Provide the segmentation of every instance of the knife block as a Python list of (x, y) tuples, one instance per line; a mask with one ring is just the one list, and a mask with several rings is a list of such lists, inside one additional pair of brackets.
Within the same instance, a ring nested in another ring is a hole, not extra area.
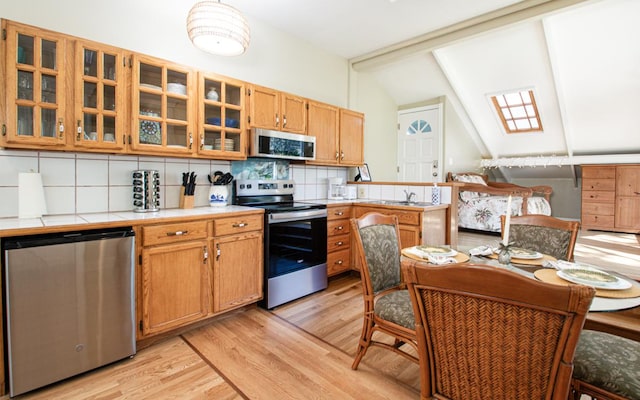
[(180, 188), (181, 192), (180, 193), (179, 204), (179, 208), (184, 209), (190, 209), (194, 207), (194, 196), (192, 195), (185, 195), (184, 192), (184, 188)]

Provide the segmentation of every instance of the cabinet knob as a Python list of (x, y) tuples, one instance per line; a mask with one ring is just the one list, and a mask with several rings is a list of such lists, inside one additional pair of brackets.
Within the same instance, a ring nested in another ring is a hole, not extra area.
[(342, 216), (344, 213), (341, 211), (337, 212), (335, 212), (334, 215), (338, 216)]
[(339, 230), (339, 231), (344, 229), (344, 227), (342, 226), (339, 226), (335, 227), (335, 230)]
[(235, 228), (239, 228), (244, 227), (248, 225), (247, 223), (242, 222), (240, 223), (236, 223), (232, 225)]
[(344, 264), (343, 263), (343, 260), (337, 260), (335, 263), (335, 264), (340, 265)]
[(342, 246), (344, 243), (345, 242), (339, 241), (335, 243), (337, 246)]

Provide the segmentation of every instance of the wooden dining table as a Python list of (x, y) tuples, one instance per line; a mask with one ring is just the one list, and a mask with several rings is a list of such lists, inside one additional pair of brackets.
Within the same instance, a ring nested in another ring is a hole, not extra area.
[[(640, 342), (640, 296), (628, 299), (620, 299), (602, 298), (596, 296), (586, 319), (584, 329), (588, 329), (610, 333)], [(463, 255), (456, 257), (456, 261), (497, 266), (535, 279), (534, 272), (545, 267), (541, 265), (533, 265), (533, 263), (521, 264), (515, 259), (508, 265), (501, 264), (494, 258), (483, 256), (469, 256), (470, 248), (462, 247), (457, 250)], [(408, 253), (404, 248), (402, 254), (402, 263), (416, 263), (422, 265), (435, 266), (425, 260)], [(640, 286), (640, 282), (623, 276), (634, 285)], [(599, 267), (604, 271), (607, 267)]]

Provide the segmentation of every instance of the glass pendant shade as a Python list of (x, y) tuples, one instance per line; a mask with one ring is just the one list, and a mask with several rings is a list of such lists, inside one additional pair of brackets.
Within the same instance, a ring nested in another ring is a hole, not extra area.
[(198, 48), (208, 53), (227, 56), (240, 55), (248, 48), (250, 40), (250, 31), (249, 26), (245, 18), (237, 9), (217, 1), (202, 1), (195, 4), (189, 12), (187, 20), (187, 29), (190, 40)]

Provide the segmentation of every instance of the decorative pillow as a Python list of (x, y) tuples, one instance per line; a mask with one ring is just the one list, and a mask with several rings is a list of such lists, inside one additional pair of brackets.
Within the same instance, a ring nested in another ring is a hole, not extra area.
[(455, 174), (453, 177), (454, 181), (469, 183), (481, 184), (485, 186), (487, 186), (486, 182), (484, 181), (483, 177), (477, 175)]
[[(484, 180), (481, 176), (476, 175), (458, 174), (453, 174), (453, 180), (459, 182), (479, 184), (486, 186), (488, 186)], [(474, 198), (479, 197), (489, 196), (489, 193), (482, 193), (466, 191), (461, 190), (459, 194), (461, 200), (467, 202)]]

